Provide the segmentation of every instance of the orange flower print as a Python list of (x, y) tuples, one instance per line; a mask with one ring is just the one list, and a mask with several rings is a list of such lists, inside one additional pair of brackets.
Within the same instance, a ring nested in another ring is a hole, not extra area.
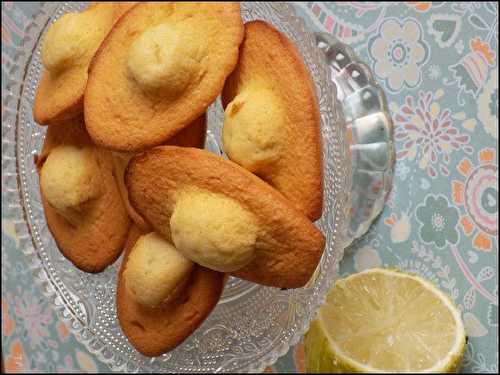
[(432, 6), (432, 2), (423, 2), (413, 1), (409, 1), (404, 3), (409, 7), (410, 7), (419, 12), (427, 12), (431, 7)]
[(14, 320), (10, 317), (9, 312), (9, 307), (6, 301), (2, 299), (1, 305), (2, 307), (2, 335), (5, 336), (10, 336), (14, 330), (15, 324)]
[(75, 354), (76, 360), (79, 366), (84, 372), (91, 373), (96, 373), (97, 371), (97, 366), (95, 362), (90, 355), (84, 352), (77, 350), (76, 349)]
[(20, 341), (16, 339), (11, 343), (9, 351), (6, 355), (5, 360), (5, 365), (4, 363), (6, 374), (11, 372), (15, 373), (22, 372), (28, 372), (29, 370), (28, 360), (25, 353), (24, 349)]
[(304, 346), (302, 342), (300, 342), (295, 346), (293, 354), (294, 362), (296, 370), (300, 373), (304, 373), (305, 371), (305, 357)]
[(61, 340), (61, 341), (65, 342), (68, 340), (70, 333), (68, 329), (64, 323), (60, 321), (61, 322), (58, 322), (56, 327), (58, 335)]
[(463, 181), (452, 180), (452, 200), (459, 206), (463, 206), (466, 213), (460, 217), (460, 226), (466, 236), (473, 236), (473, 244), (476, 249), (482, 251), (491, 251), (493, 248), (493, 242), (498, 234), (498, 166), (495, 162), (496, 158), (496, 151), (491, 148), (484, 148), (478, 154), (479, 165), (475, 166), (472, 161), (466, 157), (461, 160), (457, 167), (458, 172), (464, 177)]

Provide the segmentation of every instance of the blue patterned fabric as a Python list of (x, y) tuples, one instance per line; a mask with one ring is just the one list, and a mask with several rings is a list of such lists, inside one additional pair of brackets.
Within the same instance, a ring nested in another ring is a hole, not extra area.
[[(296, 3), (297, 10), (312, 30), (331, 33), (354, 48), (357, 53), (371, 68), (386, 93), (394, 121), (397, 158), (394, 185), (383, 212), (367, 234), (348, 249), (340, 271), (345, 275), (375, 266), (396, 267), (419, 274), (433, 281), (453, 298), (461, 310), (469, 337), (463, 370), (469, 372), (498, 372), (498, 51), (498, 5), (492, 2), (482, 3), (409, 2), (389, 3), (364, 2), (322, 3)], [(79, 344), (50, 307), (35, 284), (20, 249), (14, 222), (6, 213), (4, 195), (2, 191), (2, 347), (7, 371), (62, 371), (79, 372), (110, 371)], [(2, 83), (11, 66), (16, 64), (13, 47), (23, 38), (25, 25), (40, 3), (2, 2)], [(299, 372), (304, 370), (304, 349), (300, 342), (266, 372)]]

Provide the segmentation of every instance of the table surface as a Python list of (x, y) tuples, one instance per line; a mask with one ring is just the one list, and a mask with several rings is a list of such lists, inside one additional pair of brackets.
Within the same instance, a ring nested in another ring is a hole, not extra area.
[[(296, 3), (297, 10), (311, 29), (331, 33), (352, 46), (358, 54), (372, 69), (386, 93), (394, 121), (397, 158), (394, 185), (383, 213), (365, 236), (349, 248), (340, 268), (343, 275), (376, 266), (395, 267), (420, 274), (433, 281), (453, 298), (461, 310), (469, 337), (463, 370), (470, 372), (498, 372), (498, 50), (498, 6), (494, 3), (401, 2), (396, 4), (378, 3), (310, 3)], [(110, 371), (80, 344), (57, 317), (35, 284), (20, 249), (13, 220), (8, 217), (2, 203), (2, 346), (6, 371)], [(22, 39), (24, 26), (40, 3), (2, 2), (2, 99), (6, 72), (14, 63), (13, 47)], [(304, 371), (304, 346), (300, 342), (266, 372), (289, 372)]]

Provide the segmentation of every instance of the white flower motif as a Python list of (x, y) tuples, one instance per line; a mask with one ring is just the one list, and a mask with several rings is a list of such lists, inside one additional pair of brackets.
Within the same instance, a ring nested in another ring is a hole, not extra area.
[(388, 88), (396, 92), (401, 90), (405, 86), (412, 88), (416, 86), (420, 82), (421, 76), (421, 68), (425, 63), (429, 55), (427, 46), (422, 39), (422, 34), (421, 27), (414, 19), (406, 18), (401, 25), (396, 19), (391, 18), (384, 22), (381, 27), (378, 35), (370, 41), (369, 53), (375, 61), (374, 70), (377, 76), (387, 80)]
[(402, 212), (399, 218), (394, 212), (387, 218), (384, 221), (385, 224), (391, 227), (390, 237), (393, 243), (401, 243), (407, 241), (410, 235), (411, 231), (411, 225), (410, 220), (406, 212)]
[(441, 75), (441, 69), (439, 65), (433, 64), (435, 65), (431, 65), (428, 71), (429, 71), (429, 78), (433, 80), (437, 80)]
[(432, 222), (432, 227), (433, 227), (435, 231), (440, 232), (445, 228), (446, 223), (446, 219), (439, 213), (434, 213), (431, 220)]
[(457, 52), (457, 53), (462, 54), (464, 50), (465, 44), (464, 46), (464, 42), (461, 38), (461, 40), (457, 41), (454, 46)]
[(491, 75), (478, 99), (478, 118), (483, 124), (486, 132), (495, 138), (498, 138), (498, 77), (498, 69), (493, 69)]
[(400, 179), (403, 181), (408, 177), (410, 170), (410, 169), (405, 163), (397, 161), (395, 168), (395, 175)]

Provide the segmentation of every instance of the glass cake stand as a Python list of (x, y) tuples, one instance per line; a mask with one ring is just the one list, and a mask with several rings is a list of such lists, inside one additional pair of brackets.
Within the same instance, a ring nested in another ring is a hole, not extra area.
[(358, 58), (352, 49), (328, 33), (314, 33), (318, 47), (324, 52), (325, 60), (331, 71), (331, 77), (336, 87), (336, 97), (339, 105), (337, 109), (342, 115), (351, 166), (351, 187), (348, 218), (346, 229), (346, 246), (366, 232), (375, 218), (382, 212), (385, 202), (392, 185), (395, 157), (393, 132), (393, 124), (383, 89), (377, 84), (369, 67)]
[[(245, 21), (259, 19), (268, 21), (294, 41), (308, 66), (314, 79), (320, 107), (324, 155), (324, 215), (316, 223), (326, 236), (326, 247), (318, 268), (306, 288), (288, 290), (266, 287), (233, 278), (227, 283), (221, 300), (208, 318), (189, 338), (173, 351), (155, 358), (149, 358), (139, 354), (129, 343), (116, 320), (115, 297), (117, 272), (121, 259), (100, 274), (88, 274), (77, 269), (61, 255), (47, 227), (40, 198), (38, 177), (33, 157), (40, 152), (46, 128), (38, 126), (33, 120), (32, 109), (35, 91), (41, 74), (40, 50), (42, 37), (51, 23), (66, 12), (82, 9), (86, 3), (45, 3), (24, 30), (25, 36), (13, 59), (19, 63), (11, 68), (5, 93), (2, 123), (2, 169), (9, 213), (14, 218), (21, 247), (37, 282), (60, 318), (91, 353), (117, 371), (172, 372), (258, 372), (273, 363), (301, 338), (335, 278), (344, 247), (354, 238), (362, 234), (383, 206), (384, 196), (390, 186), (392, 159), (392, 127), (382, 92), (374, 82), (368, 68), (360, 63), (348, 47), (324, 35), (309, 33), (291, 5), (280, 3), (242, 3), (242, 16)], [(206, 148), (224, 156), (220, 146), (223, 111), (219, 99), (208, 109), (209, 127)], [(358, 202), (354, 208), (349, 202)]]

